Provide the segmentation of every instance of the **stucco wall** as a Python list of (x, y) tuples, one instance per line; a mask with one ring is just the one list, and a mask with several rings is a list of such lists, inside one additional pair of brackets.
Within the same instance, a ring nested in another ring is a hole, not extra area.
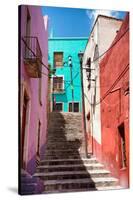
[[(47, 120), (47, 110), (46, 106), (47, 98), (47, 88), (48, 80), (47, 76), (42, 75), (42, 106), (40, 105), (39, 100), (38, 94), (39, 86), (39, 79), (37, 78), (30, 78), (27, 74), (25, 70), (23, 55), (23, 48), (24, 44), (22, 40), (23, 37), (26, 36), (26, 25), (27, 9), (28, 7), (31, 19), (31, 26), (30, 35), (32, 36), (36, 36), (38, 39), (42, 53), (42, 62), (47, 65), (48, 63), (48, 52), (48, 42), (47, 23), (48, 20), (46, 15), (45, 17), (42, 16), (41, 7), (37, 6), (21, 6), (20, 10), (21, 12), (21, 30), (20, 34), (21, 38), (21, 57), (20, 61), (21, 63), (20, 70), (21, 88), (27, 88), (29, 94), (28, 94), (30, 99), (29, 102), (29, 117), (26, 134), (26, 146), (25, 153), (26, 151), (25, 159), (27, 171), (32, 174), (35, 170), (36, 162), (37, 137), (38, 126), (38, 122), (40, 119), (41, 125), (40, 148), (41, 152), (43, 152), (45, 145), (46, 138)], [(48, 72), (46, 68), (42, 67), (42, 71), (46, 74), (48, 74)]]
[[(101, 104), (101, 108), (102, 140), (102, 159), (107, 168), (109, 168), (114, 175), (119, 178), (121, 185), (128, 187), (129, 183), (129, 93), (125, 92), (126, 85), (129, 81), (129, 17), (128, 14), (119, 32), (115, 39), (114, 43), (118, 41), (116, 45), (109, 51), (100, 64), (100, 85), (104, 86), (106, 87), (101, 87), (101, 97), (102, 99)], [(126, 167), (121, 166), (121, 151), (122, 153), (120, 142), (120, 136), (118, 128), (124, 122), (125, 130), (125, 138), (126, 160)], [(114, 85), (108, 94), (107, 95), (107, 91), (112, 87), (110, 86)]]
[[(98, 46), (98, 52), (99, 56), (101, 55), (108, 49), (116, 35), (123, 21), (103, 16), (98, 16), (98, 17), (95, 23), (86, 47), (83, 60), (83, 66), (85, 67), (88, 58), (90, 57), (92, 62), (91, 67), (93, 69), (94, 69), (91, 73), (91, 79), (96, 79), (96, 81), (91, 81), (91, 87), (89, 91), (88, 88), (88, 82), (85, 69), (84, 71), (83, 69), (83, 81), (84, 85), (85, 101), (85, 112), (86, 116), (87, 116), (90, 111), (90, 118), (89, 123), (86, 117), (86, 120), (87, 133), (94, 137), (96, 141), (100, 144), (101, 144), (101, 134), (100, 107), (99, 101), (100, 99), (100, 93), (99, 72), (99, 63), (102, 58), (102, 57), (95, 62), (93, 62), (95, 53), (95, 48), (97, 44)], [(96, 94), (96, 101), (95, 99), (96, 105), (94, 109), (92, 105), (95, 92), (97, 93)], [(96, 87), (96, 91), (95, 90), (95, 86)]]
[(70, 83), (71, 78), (70, 77), (70, 68), (68, 65), (68, 56), (71, 55), (72, 57), (72, 74), (74, 89), (74, 100), (75, 102), (79, 102), (80, 112), (82, 111), (81, 92), (81, 87), (80, 68), (78, 55), (79, 51), (84, 51), (85, 46), (87, 42), (87, 38), (60, 38), (56, 39), (56, 38), (51, 39), (53, 38), (49, 39), (49, 62), (51, 65), (52, 68), (54, 64), (54, 60), (53, 56), (54, 52), (63, 52), (63, 62), (65, 62), (67, 63), (63, 66), (59, 68), (56, 68), (56, 75), (59, 76), (63, 75), (66, 82), (64, 82), (64, 90), (65, 88), (64, 94), (55, 94), (56, 100), (56, 102), (63, 102), (63, 107), (64, 105), (63, 111), (67, 113), (69, 108), (67, 103), (72, 102), (72, 91)]

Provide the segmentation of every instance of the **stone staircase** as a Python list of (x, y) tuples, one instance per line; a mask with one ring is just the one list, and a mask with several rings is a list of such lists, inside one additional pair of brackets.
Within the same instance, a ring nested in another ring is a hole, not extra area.
[(29, 173), (22, 169), (21, 168), (21, 173), (19, 179), (20, 177), (19, 184), (19, 194), (24, 195), (39, 194), (42, 192), (43, 188), (43, 184), (41, 180), (37, 177), (32, 177)]
[(122, 188), (118, 185), (118, 179), (111, 177), (110, 172), (104, 169), (104, 166), (97, 161), (96, 158), (90, 155), (88, 158), (85, 157), (83, 141), (84, 137), (83, 138), (81, 119), (81, 114), (77, 113), (64, 113), (54, 112), (50, 114), (50, 119), (48, 131), (46, 150), (44, 156), (44, 160), (41, 161), (34, 176), (38, 177), (44, 181), (44, 193), (70, 192), (77, 191), (85, 191), (114, 189), (118, 189)]

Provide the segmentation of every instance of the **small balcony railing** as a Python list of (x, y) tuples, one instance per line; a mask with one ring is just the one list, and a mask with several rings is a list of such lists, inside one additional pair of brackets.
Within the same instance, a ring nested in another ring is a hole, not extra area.
[(38, 40), (38, 38), (37, 37), (27, 36), (23, 38), (24, 46), (24, 54), (23, 52), (24, 57), (25, 67), (28, 75), (32, 78), (41, 78), (42, 66), (42, 55), (40, 47)]

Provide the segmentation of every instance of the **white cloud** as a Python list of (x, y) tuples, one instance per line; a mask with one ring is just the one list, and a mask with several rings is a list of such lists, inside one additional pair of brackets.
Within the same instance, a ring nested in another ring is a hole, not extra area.
[(118, 18), (119, 16), (119, 12), (118, 11), (104, 10), (87, 10), (86, 13), (87, 17), (88, 15), (89, 20), (92, 20), (92, 24), (96, 19), (99, 14), (100, 15), (110, 16)]

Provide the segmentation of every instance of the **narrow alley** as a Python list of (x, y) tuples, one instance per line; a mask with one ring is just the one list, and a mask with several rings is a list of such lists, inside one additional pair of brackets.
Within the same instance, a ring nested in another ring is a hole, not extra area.
[[(90, 26), (88, 23), (88, 16), (94, 15), (94, 10), (66, 8), (62, 8), (39, 6), (23, 5), (19, 7), (19, 72), (20, 76), (19, 89), (20, 112), (19, 121), (19, 194), (23, 195), (68, 192), (110, 190), (129, 188), (129, 111), (130, 84), (129, 83), (129, 13), (124, 11), (118, 11), (113, 15), (102, 15), (101, 10), (95, 11), (97, 13), (96, 18), (90, 19)], [(84, 27), (77, 23), (78, 19), (85, 22)], [(60, 17), (64, 18), (64, 24), (60, 26)], [(73, 24), (77, 29), (70, 28), (70, 30), (66, 27)], [(67, 26), (64, 26), (66, 20)], [(74, 17), (72, 16), (76, 16), (76, 22)]]
[(85, 154), (85, 149), (83, 141), (82, 124), (82, 118), (81, 114), (77, 113), (52, 112), (50, 115), (48, 130), (48, 134), (47, 138), (46, 149), (43, 160), (41, 160), (40, 164), (37, 168), (37, 171), (34, 176), (40, 178), (44, 180), (44, 193), (70, 192), (75, 191), (103, 190), (108, 189), (118, 189), (122, 188), (118, 185), (118, 180), (112, 177), (109, 171), (105, 170), (103, 165), (98, 162), (94, 156), (90, 155), (86, 159)]

